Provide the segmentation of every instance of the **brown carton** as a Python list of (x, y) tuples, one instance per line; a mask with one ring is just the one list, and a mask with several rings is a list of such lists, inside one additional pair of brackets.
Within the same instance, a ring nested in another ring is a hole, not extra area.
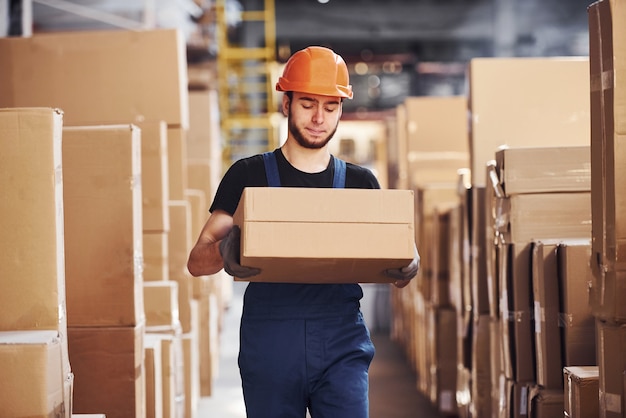
[(145, 330), (144, 323), (133, 327), (68, 327), (70, 356), (75, 377), (73, 408), (76, 413), (92, 413), (97, 410), (105, 413), (107, 418), (144, 417), (146, 412), (144, 346), (143, 342)]
[(622, 418), (626, 409), (625, 401), (626, 397), (624, 391), (623, 380), (626, 369), (626, 324), (612, 324), (596, 318), (598, 360), (599, 372), (599, 392), (600, 414), (601, 418)]
[(530, 268), (531, 244), (502, 244), (499, 249), (500, 309), (500, 321), (502, 328), (502, 346), (504, 374), (507, 378), (519, 383), (526, 382), (535, 382), (536, 375), (534, 345), (534, 319), (532, 303), (532, 280)]
[(454, 182), (456, 178), (458, 169), (469, 167), (468, 136), (467, 111), (467, 99), (463, 96), (441, 96), (439, 97), (408, 97), (404, 103), (407, 114), (406, 129), (408, 142), (407, 147), (408, 153), (400, 156), (408, 159), (409, 180), (412, 188), (431, 183), (439, 183)]
[(501, 186), (507, 196), (517, 194), (563, 192), (590, 192), (591, 173), (590, 152), (589, 146), (561, 146), (559, 147), (518, 147), (514, 148), (504, 147), (496, 151), (495, 156), (497, 174)]
[(184, 200), (184, 191), (188, 188), (187, 161), (186, 131), (177, 127), (168, 127), (167, 134), (167, 146), (169, 189), (169, 200)]
[(589, 80), (589, 59), (585, 57), (547, 58), (534, 58), (475, 58), (470, 61), (468, 76), (469, 86), (471, 183), (475, 186), (484, 186), (483, 172), (486, 163), (494, 158), (494, 154), (499, 147), (505, 145), (511, 147), (524, 146), (531, 147), (576, 146), (588, 146), (590, 141)]
[(174, 281), (150, 281), (144, 283), (143, 287), (144, 295), (146, 318), (146, 329), (150, 332), (167, 329), (180, 326), (178, 302), (178, 283)]
[(141, 139), (139, 129), (133, 125), (109, 125), (85, 127), (65, 127), (63, 140), (66, 279), (68, 318), (68, 326), (134, 326), (144, 322), (142, 276), (143, 260), (141, 165)]
[(568, 418), (599, 418), (599, 371), (598, 366), (568, 366), (563, 369), (565, 402), (564, 416)]
[(67, 378), (62, 366), (62, 342), (58, 331), (6, 331), (0, 332), (0, 367), (2, 374), (0, 381), (0, 416), (7, 417), (68, 417), (71, 410), (71, 404), (67, 403), (64, 388), (64, 384)]
[(30, 108), (26, 109), (0, 109), (0, 166), (2, 170), (0, 177), (0, 188), (3, 196), (0, 200), (0, 235), (2, 239), (0, 258), (0, 330), (58, 330), (65, 336), (66, 316), (64, 219), (63, 221), (62, 143), (63, 113), (59, 110), (47, 108)]
[(308, 188), (245, 188), (233, 220), (241, 229), (241, 265), (261, 268), (261, 274), (249, 278), (255, 281), (273, 281), (309, 283), (389, 282), (394, 281), (383, 274), (385, 269), (406, 267), (414, 258), (414, 192), (406, 190), (320, 189)]
[(151, 30), (81, 31), (40, 34), (30, 37), (12, 37), (0, 38), (0, 56), (5, 57), (0, 68), (0, 107), (53, 106), (63, 109), (66, 116), (66, 124), (74, 126), (82, 125), (141, 122), (145, 120), (166, 121), (168, 125), (187, 127), (189, 122), (185, 40), (181, 31), (172, 29)]
[[(626, 154), (624, 148), (626, 141), (626, 60), (626, 8), (622, 2), (614, 0), (595, 1), (588, 9), (589, 27), (590, 67), (592, 189), (593, 239), (592, 269), (599, 279), (603, 281), (602, 273), (608, 271), (626, 271), (626, 196), (623, 192), (623, 185), (626, 180)], [(605, 286), (606, 297), (609, 304), (614, 294), (623, 301), (625, 284), (615, 287)], [(614, 318), (610, 308), (602, 316), (608, 320), (626, 320), (622, 313)]]
[(143, 222), (143, 231), (153, 233), (170, 231), (169, 214), (167, 207), (167, 203), (169, 199), (169, 178), (167, 126), (163, 120), (159, 122), (143, 122), (137, 124), (141, 131), (141, 171)]
[(563, 362), (562, 353), (562, 342), (559, 319), (560, 305), (560, 287), (558, 272), (557, 253), (558, 241), (535, 241), (532, 245), (531, 263), (532, 267), (532, 291), (534, 306), (536, 377), (536, 383), (547, 389), (562, 389), (563, 380), (562, 373)]
[(544, 193), (515, 195), (496, 199), (496, 211), (495, 226), (497, 231), (506, 242), (529, 242), (533, 240), (557, 238), (582, 238), (591, 236), (591, 204), (589, 192), (574, 192), (572, 193)]
[(560, 389), (549, 389), (542, 387), (539, 385), (533, 385), (529, 388), (528, 399), (528, 403), (527, 416), (534, 418), (544, 418), (563, 417), (564, 401), (563, 391)]
[(595, 321), (590, 304), (589, 287), (593, 277), (590, 269), (589, 262), (591, 251), (591, 244), (589, 239), (585, 240), (564, 240), (560, 242), (557, 250), (560, 290), (561, 309), (559, 323), (562, 330), (563, 346), (563, 360), (565, 366), (588, 365), (597, 365), (596, 354), (596, 340)]
[(161, 342), (158, 340), (148, 338), (144, 338), (145, 359), (146, 379), (146, 418), (163, 418), (163, 380), (162, 365)]
[(162, 402), (163, 418), (175, 418), (184, 416), (184, 404), (185, 400), (184, 383), (184, 372), (182, 338), (180, 332), (166, 333), (155, 333), (147, 332), (144, 338), (146, 340), (154, 340), (149, 343), (156, 343), (161, 345), (161, 350), (162, 392)]
[(144, 281), (169, 280), (169, 232), (143, 232), (143, 259), (144, 263), (143, 275)]
[(219, 111), (217, 90), (211, 89), (206, 90), (189, 90), (189, 107), (190, 111), (189, 124), (189, 129), (187, 139), (187, 158), (197, 158), (210, 160), (215, 166), (217, 172), (221, 172), (221, 147)]

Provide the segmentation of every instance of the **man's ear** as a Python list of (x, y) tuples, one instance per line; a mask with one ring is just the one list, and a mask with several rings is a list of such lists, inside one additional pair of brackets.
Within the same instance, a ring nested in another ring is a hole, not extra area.
[(284, 116), (287, 117), (289, 113), (290, 100), (287, 94), (283, 94), (282, 102), (282, 106), (281, 109)]

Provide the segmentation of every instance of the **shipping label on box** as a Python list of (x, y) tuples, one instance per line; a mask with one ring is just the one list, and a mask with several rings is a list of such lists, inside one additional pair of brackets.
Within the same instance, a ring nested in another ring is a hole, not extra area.
[(414, 229), (414, 193), (409, 190), (320, 189), (316, 188), (245, 188), (233, 221), (241, 228), (241, 265), (261, 268), (261, 273), (248, 279), (254, 281), (320, 283), (393, 282), (382, 272), (390, 268), (401, 268), (408, 265), (414, 257), (415, 234)]

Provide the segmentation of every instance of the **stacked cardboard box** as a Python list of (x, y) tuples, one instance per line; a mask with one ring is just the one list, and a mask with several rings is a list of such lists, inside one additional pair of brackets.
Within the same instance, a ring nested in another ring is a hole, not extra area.
[(626, 72), (626, 8), (622, 2), (613, 0), (602, 0), (594, 3), (588, 8), (590, 57), (591, 137), (592, 216), (593, 220), (591, 266), (594, 275), (591, 285), (592, 309), (597, 322), (600, 410), (600, 417), (614, 417), (623, 416), (626, 409), (626, 389), (623, 384), (626, 371), (626, 309), (623, 301), (626, 296), (626, 198), (623, 192), (623, 184), (626, 179), (626, 155), (623, 150), (626, 143), (626, 85), (623, 79)]
[[(442, 118), (431, 130), (425, 155), (412, 154), (413, 165), (402, 157), (410, 154), (411, 141), (430, 124), (422, 119), (412, 125), (409, 109), (425, 114), (442, 103), (428, 100), (404, 103), (396, 109), (394, 153), (389, 166), (397, 170), (397, 178), (389, 182), (399, 188), (419, 187), (416, 194), (416, 240), (422, 256), (422, 266), (415, 284), (392, 294), (394, 313), (392, 337), (405, 346), (409, 360), (417, 370), (419, 390), (431, 395), (436, 381), (432, 374), (434, 351), (420, 341), (436, 335), (423, 319), (435, 304), (457, 311), (457, 332), (449, 341), (456, 340), (456, 412), (460, 417), (481, 416), (515, 417), (529, 413), (548, 414), (563, 407), (562, 376), (558, 377), (562, 362), (587, 362), (574, 357), (589, 347), (589, 312), (583, 312), (586, 304), (571, 302), (585, 297), (577, 283), (588, 279), (589, 268), (573, 261), (583, 259), (591, 234), (589, 162), (589, 59), (575, 58), (482, 58), (471, 60), (467, 75), (470, 96), (461, 108), (465, 130), (457, 130), (450, 141), (467, 141), (469, 171), (463, 169), (461, 157), (463, 149), (446, 147), (439, 150), (437, 133), (449, 131), (455, 119)], [(566, 346), (561, 360), (550, 358), (549, 388), (536, 383), (535, 338), (546, 344), (534, 331), (547, 323), (535, 321), (535, 313), (549, 317), (549, 327), (554, 327), (554, 306), (547, 307), (546, 285), (554, 285), (555, 273), (563, 286), (562, 292), (568, 306), (559, 307), (557, 329)], [(447, 202), (430, 206), (421, 204), (433, 185), (419, 182), (431, 179), (433, 166), (448, 173), (438, 181), (440, 189), (447, 181), (451, 198)], [(555, 238), (556, 267), (546, 283), (548, 267), (538, 251)], [(531, 263), (534, 248), (537, 252), (535, 265), (538, 285), (544, 292), (535, 309)], [(519, 156), (522, 161), (534, 158), (532, 170), (514, 160)], [(575, 170), (569, 171), (562, 166), (576, 163)], [(450, 188), (453, 167), (457, 179)]]
[(586, 417), (593, 418), (599, 416), (599, 373), (598, 366), (573, 366), (563, 368), (564, 380), (564, 389), (565, 403), (564, 416), (568, 418), (579, 418)]
[[(542, 408), (552, 402), (551, 392), (562, 393), (563, 378), (562, 369), (564, 365), (593, 365), (595, 350), (593, 324), (589, 322), (588, 295), (584, 285), (588, 277), (585, 262), (577, 274), (565, 274), (559, 267), (568, 268), (567, 264), (560, 264), (557, 257), (557, 249), (563, 252), (573, 247), (569, 240), (580, 239), (580, 246), (588, 246), (591, 233), (589, 147), (504, 148), (496, 152), (492, 187), (499, 190), (493, 206), (496, 210), (492, 222), (498, 237), (496, 267), (499, 274), (499, 302), (502, 356), (502, 375), (515, 389), (524, 390), (533, 395), (528, 407)], [(566, 330), (563, 335), (588, 342), (583, 355), (575, 359), (568, 356), (576, 364), (565, 364), (561, 353), (570, 341), (564, 341), (561, 330)], [(577, 299), (573, 304), (561, 304), (560, 300)], [(576, 322), (560, 320), (576, 316)], [(504, 392), (505, 401), (510, 401), (509, 392)], [(576, 260), (565, 258), (563, 263)], [(562, 294), (566, 288), (571, 294)]]
[[(584, 58), (481, 58), (470, 61), (467, 76), (469, 89), (471, 185), (472, 204), (470, 249), (474, 321), (473, 352), (475, 377), (472, 381), (472, 412), (478, 416), (516, 416), (530, 408), (525, 402), (514, 402), (521, 396), (527, 398), (534, 384), (533, 329), (529, 269), (524, 270), (524, 262), (515, 260), (529, 255), (526, 245), (540, 233), (545, 237), (557, 237), (550, 221), (533, 227), (534, 222), (549, 214), (553, 206), (541, 197), (520, 197), (512, 191), (510, 199), (498, 183), (498, 172), (486, 169), (500, 147), (546, 148), (564, 146), (589, 146), (588, 60)], [(546, 213), (538, 218), (525, 216), (527, 208), (543, 209)], [(484, 366), (487, 358), (491, 359), (487, 368), (492, 377), (487, 381), (484, 371), (479, 373), (477, 367)], [(571, 208), (580, 211), (586, 205), (572, 202)], [(498, 219), (501, 223), (495, 224), (494, 213), (503, 214)], [(562, 206), (558, 196), (555, 203)], [(553, 214), (558, 216), (559, 208)]]
[(0, 416), (62, 416), (69, 418), (72, 413), (73, 372), (70, 366), (68, 345), (64, 258), (65, 244), (63, 239), (64, 211), (62, 174), (63, 168), (61, 153), (63, 118), (61, 110), (48, 108), (14, 108), (0, 110), (0, 184), (4, 194), (0, 204), (0, 233), (2, 237), (0, 257), (0, 366), (3, 375), (0, 384)]
[(143, 344), (145, 321), (143, 300), (142, 249), (141, 137), (139, 129), (132, 124), (82, 127), (65, 127), (63, 135), (66, 282), (68, 313), (68, 331), (70, 352), (76, 375), (74, 406), (77, 412), (88, 413), (102, 411), (111, 416), (122, 416), (128, 411), (134, 411), (134, 416), (145, 416), (145, 378)]
[[(389, 152), (391, 159), (389, 166), (396, 171), (396, 181), (390, 182), (397, 188), (414, 190), (416, 199), (415, 212), (415, 240), (420, 251), (421, 265), (417, 278), (406, 288), (391, 293), (394, 318), (392, 324), (392, 338), (406, 347), (407, 355), (418, 376), (417, 388), (430, 398), (439, 411), (446, 415), (463, 414), (453, 393), (462, 392), (469, 386), (456, 386), (468, 374), (464, 366), (464, 342), (468, 336), (465, 326), (468, 312), (462, 308), (464, 295), (463, 263), (462, 259), (463, 219), (460, 215), (462, 200), (458, 189), (459, 171), (467, 168), (469, 162), (466, 97), (460, 96), (444, 97), (409, 97), (397, 109), (394, 127), (395, 139)], [(448, 337), (458, 343), (452, 344), (440, 345)]]
[[(201, 190), (202, 196), (187, 193), (187, 167), (186, 134), (190, 132), (189, 107), (200, 108), (189, 100), (184, 39), (180, 31), (167, 29), (144, 31), (91, 31), (37, 35), (32, 38), (0, 38), (0, 53), (10, 58), (0, 71), (0, 106), (56, 106), (63, 109), (65, 117), (64, 161), (69, 171), (65, 177), (68, 206), (65, 223), (66, 263), (68, 279), (68, 316), (60, 315), (60, 321), (70, 321), (70, 348), (76, 361), (77, 380), (81, 382), (75, 393), (78, 413), (101, 411), (114, 418), (122, 408), (137, 417), (158, 415), (158, 406), (165, 391), (158, 379), (157, 363), (162, 363), (161, 379), (176, 381), (170, 416), (193, 418), (199, 395), (200, 369), (200, 329), (207, 324), (205, 335), (217, 335), (217, 329), (208, 330), (208, 320), (198, 317), (199, 305), (186, 269), (186, 259), (191, 243), (189, 206), (206, 206), (213, 189)], [(144, 284), (149, 282), (168, 289), (178, 298), (169, 315), (177, 318), (177, 332), (160, 332), (161, 343), (143, 347), (143, 342), (158, 313), (152, 299), (147, 300)], [(116, 372), (108, 373), (98, 365), (108, 353), (117, 353), (118, 371), (128, 369), (127, 385), (115, 385)], [(206, 291), (217, 294), (218, 286), (206, 286), (201, 293), (205, 311), (216, 310), (205, 304), (217, 302)], [(146, 409), (145, 392), (147, 369), (143, 356), (150, 357), (150, 404)], [(218, 147), (219, 137), (204, 137), (207, 141), (193, 141), (194, 147)], [(196, 111), (193, 133), (207, 128), (206, 120)], [(65, 308), (65, 292), (47, 292), (48, 297), (58, 294), (60, 299), (50, 305)], [(209, 181), (215, 183), (218, 165), (214, 163)], [(214, 133), (218, 118), (213, 114), (210, 131)], [(195, 220), (193, 234), (199, 233), (199, 220)], [(95, 386), (112, 388), (106, 391), (95, 392)], [(60, 342), (67, 347), (64, 331)], [(220, 153), (214, 149), (212, 162)], [(107, 408), (97, 408), (103, 401)], [(173, 213), (176, 222), (169, 222)], [(48, 228), (56, 223), (47, 221)]]

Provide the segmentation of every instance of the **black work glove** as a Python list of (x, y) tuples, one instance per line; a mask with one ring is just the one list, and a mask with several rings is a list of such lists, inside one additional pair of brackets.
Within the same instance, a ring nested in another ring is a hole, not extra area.
[(402, 268), (387, 269), (384, 273), (387, 276), (393, 279), (400, 280), (409, 280), (415, 277), (419, 269), (420, 263), (420, 257), (416, 246), (414, 246), (414, 257), (410, 264)]
[(239, 278), (245, 278), (257, 275), (262, 271), (258, 268), (246, 267), (240, 265), (240, 238), (241, 232), (239, 226), (234, 225), (224, 239), (219, 243), (219, 250), (222, 257), (225, 271), (232, 276)]

